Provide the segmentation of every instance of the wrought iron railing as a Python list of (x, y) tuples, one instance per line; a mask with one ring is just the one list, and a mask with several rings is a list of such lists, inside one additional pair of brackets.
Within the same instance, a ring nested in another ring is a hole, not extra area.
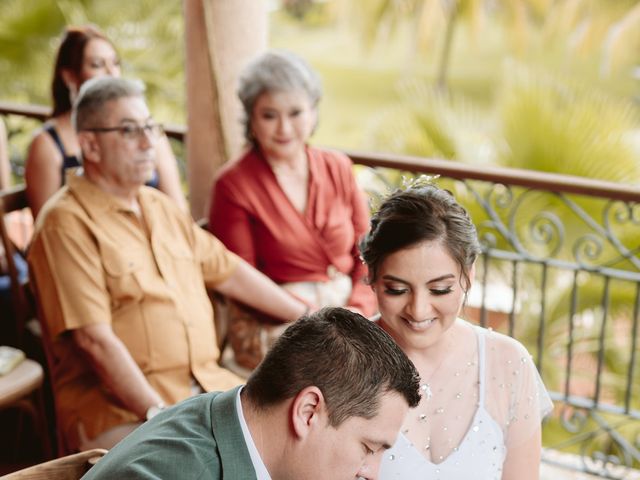
[[(483, 247), (483, 254), (477, 267), (475, 287), (465, 311), (469, 318), (518, 338), (527, 346), (533, 355), (556, 405), (552, 418), (544, 425), (545, 462), (613, 479), (634, 478), (640, 465), (640, 375), (638, 347), (638, 328), (640, 313), (640, 186), (621, 185), (589, 179), (494, 167), (474, 167), (455, 162), (402, 156), (347, 152), (358, 166), (358, 178), (374, 202), (402, 182), (401, 177), (423, 174), (440, 176), (436, 181), (452, 191), (471, 214), (477, 226)], [(0, 104), (0, 114), (20, 115), (42, 119), (41, 111), (21, 108), (9, 110)], [(185, 130), (170, 127), (166, 130), (174, 138), (182, 141)]]
[(421, 174), (438, 175), (436, 182), (450, 189), (470, 212), (477, 226), (483, 248), (476, 274), (477, 291), (470, 312), (482, 325), (489, 325), (521, 340), (532, 353), (556, 404), (555, 413), (544, 429), (545, 461), (607, 478), (623, 479), (640, 474), (629, 469), (640, 467), (640, 387), (638, 363), (638, 330), (640, 303), (640, 186), (620, 185), (588, 179), (493, 167), (472, 167), (454, 162), (389, 155), (352, 153), (350, 155), (356, 164), (367, 166), (362, 183), (373, 199), (398, 185), (400, 177)]

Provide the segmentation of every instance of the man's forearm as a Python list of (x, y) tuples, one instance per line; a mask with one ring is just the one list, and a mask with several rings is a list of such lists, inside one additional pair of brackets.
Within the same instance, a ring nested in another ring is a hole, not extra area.
[(308, 306), (281, 288), (263, 274), (243, 261), (240, 262), (233, 275), (215, 289), (219, 292), (274, 317), (287, 321), (293, 321), (297, 319), (308, 311)]
[(162, 398), (150, 385), (122, 341), (112, 332), (110, 325), (95, 325), (74, 331), (74, 338), (77, 344), (87, 357), (103, 383), (120, 401), (124, 407), (136, 414), (139, 418), (144, 419), (148, 408), (162, 403)]

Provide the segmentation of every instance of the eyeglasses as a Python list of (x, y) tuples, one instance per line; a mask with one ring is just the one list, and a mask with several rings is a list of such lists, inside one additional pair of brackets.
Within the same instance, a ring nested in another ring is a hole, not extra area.
[(163, 125), (156, 123), (148, 123), (144, 125), (140, 125), (133, 123), (112, 127), (102, 127), (86, 128), (82, 131), (87, 131), (100, 133), (111, 132), (118, 132), (124, 138), (133, 140), (141, 138), (144, 135), (155, 138), (161, 136), (164, 132)]

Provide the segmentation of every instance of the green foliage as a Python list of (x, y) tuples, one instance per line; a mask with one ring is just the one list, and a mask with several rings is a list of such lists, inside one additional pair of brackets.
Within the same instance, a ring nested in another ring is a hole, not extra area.
[(631, 140), (632, 131), (640, 126), (638, 110), (631, 102), (617, 99), (586, 86), (582, 86), (550, 74), (540, 73), (513, 63), (508, 63), (503, 76), (502, 93), (496, 104), (501, 122), (502, 140), (505, 147), (501, 150), (500, 163), (507, 166), (540, 170), (635, 184), (640, 183), (640, 163), (637, 158), (640, 152)]
[(334, 13), (331, 5), (325, 2), (318, 2), (314, 0), (282, 0), (282, 10), (289, 16), (298, 22), (304, 22), (305, 26), (321, 26), (326, 25), (334, 20)]
[(473, 164), (492, 164), (573, 175), (632, 184), (640, 184), (640, 143), (637, 132), (640, 127), (640, 117), (638, 107), (629, 101), (612, 96), (585, 85), (580, 85), (560, 75), (554, 75), (510, 61), (506, 62), (493, 104), (486, 107), (467, 99), (461, 94), (453, 95), (428, 87), (426, 81), (418, 79), (406, 84), (400, 92), (402, 104), (391, 109), (378, 119), (370, 136), (372, 149), (451, 159)]
[(430, 86), (424, 80), (415, 78), (404, 82), (400, 88), (400, 96), (402, 104), (382, 113), (371, 135), (371, 149), (378, 151), (388, 150), (426, 157), (434, 157), (459, 160), (476, 164), (494, 163), (494, 148), (491, 144), (491, 132), (494, 127), (493, 119), (482, 108), (462, 96), (454, 96)]
[(0, 99), (25, 103), (50, 104), (49, 87), (51, 80), (55, 52), (59, 43), (59, 38), (66, 25), (92, 23), (98, 25), (114, 43), (123, 59), (124, 75), (141, 78), (147, 84), (150, 104), (157, 117), (165, 121), (180, 123), (184, 121), (183, 56), (183, 24), (180, 0), (168, 0), (160, 2), (152, 0), (139, 0), (127, 3), (125, 9), (119, 0), (31, 0), (27, 3), (20, 0), (3, 0), (0, 4), (0, 53)]
[(421, 2), (417, 0), (366, 0), (364, 1), (350, 2), (350, 10), (348, 14), (349, 18), (353, 19), (356, 27), (361, 33), (361, 38), (365, 45), (372, 46), (375, 41), (393, 34), (403, 25), (408, 17), (414, 16), (417, 12)]
[(45, 103), (48, 96), (48, 89), (51, 78), (51, 66), (48, 70), (42, 66), (52, 62), (50, 39), (60, 33), (60, 25), (64, 24), (64, 16), (55, 3), (50, 1), (38, 0), (29, 3), (29, 8), (25, 8), (25, 3), (18, 0), (6, 0), (0, 8), (0, 16), (3, 20), (0, 26), (0, 91), (1, 97), (23, 102)]

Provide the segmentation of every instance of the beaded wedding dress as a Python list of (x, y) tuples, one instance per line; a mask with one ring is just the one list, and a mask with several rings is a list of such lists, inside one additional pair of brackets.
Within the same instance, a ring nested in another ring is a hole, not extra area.
[(422, 399), (419, 406), (409, 412), (408, 417), (395, 445), (385, 453), (380, 470), (380, 480), (398, 479), (406, 480), (419, 479), (464, 480), (473, 478), (500, 480), (507, 449), (516, 446), (529, 438), (539, 426), (542, 418), (552, 410), (552, 403), (528, 352), (520, 343), (510, 337), (457, 320), (456, 328), (462, 332), (473, 332), (475, 336), (470, 343), (450, 354), (449, 360), (439, 367), (430, 380), (422, 385)]

